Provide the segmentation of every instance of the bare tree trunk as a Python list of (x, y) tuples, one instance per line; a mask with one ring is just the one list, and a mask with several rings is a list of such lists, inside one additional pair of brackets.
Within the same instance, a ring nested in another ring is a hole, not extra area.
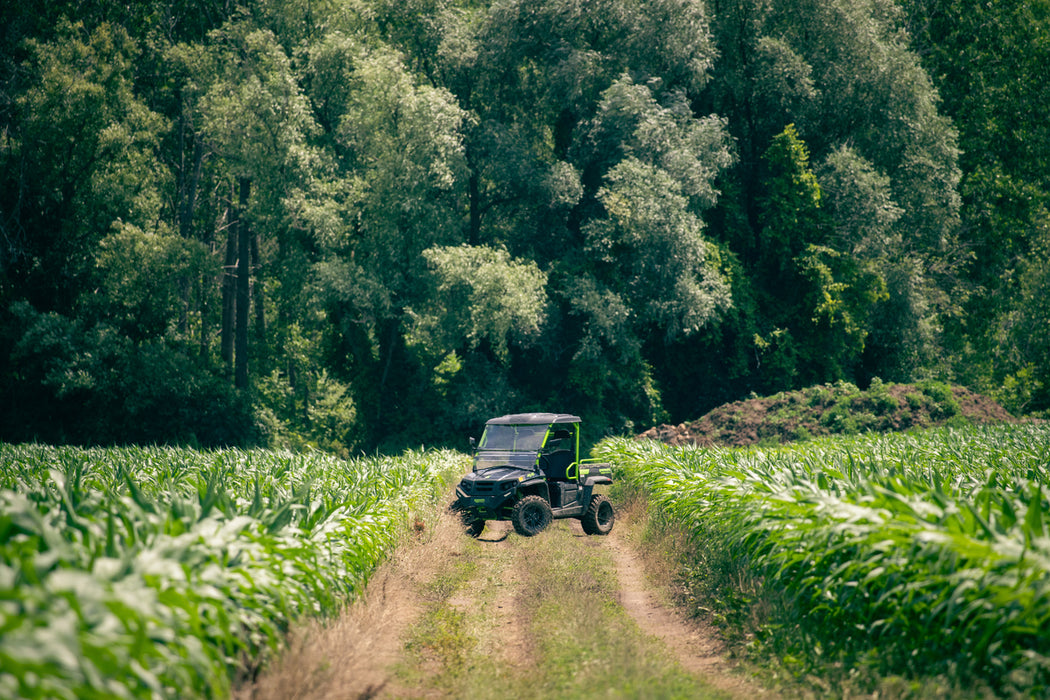
[(259, 236), (257, 232), (252, 232), (251, 239), (251, 268), (253, 275), (251, 294), (253, 307), (255, 312), (255, 334), (257, 342), (264, 342), (266, 337), (264, 286), (264, 279), (261, 271), (262, 267), (260, 256)]
[[(194, 142), (192, 170), (188, 177), (183, 175), (180, 187), (179, 227), (181, 237), (185, 239), (194, 239), (193, 222), (196, 203), (197, 191), (201, 174), (204, 152), (202, 140), (194, 136)], [(180, 310), (178, 326), (180, 333), (184, 335), (188, 332), (188, 315), (190, 310), (192, 286), (192, 281), (188, 273), (179, 280), (182, 304)], [(202, 327), (202, 336), (204, 332)]]
[(375, 410), (375, 421), (377, 426), (381, 424), (383, 411), (385, 407), (384, 400), (387, 396), (387, 382), (396, 346), (399, 324), (396, 319), (388, 319), (386, 323), (387, 338), (385, 352), (383, 347), (384, 343), (380, 339), (380, 357), (383, 362), (383, 368), (380, 379)]
[(200, 358), (204, 359), (208, 357), (208, 353), (210, 341), (210, 328), (208, 322), (208, 292), (210, 285), (213, 281), (206, 274), (201, 274), (198, 279), (198, 293), (199, 299), (200, 321), (199, 352)]
[(250, 190), (250, 180), (242, 177), (239, 182), (239, 201), (236, 219), (236, 228), (238, 244), (236, 312), (235, 361), (235, 386), (240, 389), (246, 389), (248, 385), (248, 333), (250, 302), (250, 231), (243, 219), (243, 213), (246, 209)]
[(235, 268), (237, 261), (236, 214), (229, 205), (225, 217), (227, 231), (225, 260), (222, 273), (222, 316), (221, 339), (221, 356), (226, 368), (227, 374), (232, 375), (234, 355), (234, 326), (236, 307), (236, 285)]

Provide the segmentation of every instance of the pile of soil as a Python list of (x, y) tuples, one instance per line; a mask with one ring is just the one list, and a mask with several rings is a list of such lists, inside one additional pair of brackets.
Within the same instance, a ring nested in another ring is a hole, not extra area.
[(916, 384), (884, 384), (876, 380), (868, 390), (862, 391), (852, 384), (843, 382), (730, 403), (717, 408), (695, 421), (676, 425), (661, 424), (639, 435), (638, 439), (653, 439), (674, 445), (686, 444), (739, 446), (755, 444), (778, 444), (836, 434), (897, 431), (948, 424), (1009, 422), (1015, 420), (1002, 406), (990, 399), (962, 387), (938, 382), (924, 382)]

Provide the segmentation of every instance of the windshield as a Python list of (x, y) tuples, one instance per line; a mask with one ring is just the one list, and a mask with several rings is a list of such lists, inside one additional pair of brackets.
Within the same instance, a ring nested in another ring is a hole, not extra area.
[(504, 467), (508, 466), (527, 470), (535, 467), (536, 461), (536, 454), (532, 452), (516, 452), (487, 450), (476, 453), (474, 470), (480, 470), (492, 467)]
[(487, 451), (528, 452), (535, 456), (541, 448), (548, 429), (548, 425), (487, 425), (478, 449)]

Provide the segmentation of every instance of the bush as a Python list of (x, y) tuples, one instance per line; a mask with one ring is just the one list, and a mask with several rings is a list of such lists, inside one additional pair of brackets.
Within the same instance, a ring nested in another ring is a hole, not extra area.
[(184, 444), (204, 446), (253, 445), (259, 440), (248, 401), (209, 363), (162, 339), (134, 342), (104, 323), (91, 326), (55, 313), (40, 314), (26, 303), (17, 303), (1, 320), (4, 348), (0, 352), (17, 371), (4, 373), (0, 379), (4, 402), (0, 407), (0, 440), (11, 442), (39, 441), (55, 444)]
[(950, 418), (960, 413), (961, 408), (949, 385), (943, 382), (931, 380), (927, 380), (916, 384), (920, 391), (931, 399), (933, 404), (930, 410), (930, 416), (935, 420)]

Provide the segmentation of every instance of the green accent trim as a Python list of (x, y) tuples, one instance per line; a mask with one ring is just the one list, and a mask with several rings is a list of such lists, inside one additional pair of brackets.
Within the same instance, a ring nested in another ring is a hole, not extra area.
[[(573, 462), (566, 470), (566, 478), (573, 481), (579, 481), (579, 462)], [(575, 468), (575, 473), (572, 472)]]
[(535, 468), (539, 471), (539, 462), (544, 452), (547, 447), (550, 437), (551, 433), (551, 426), (548, 426), (546, 431), (539, 451), (538, 451), (536, 459), (534, 463)]

